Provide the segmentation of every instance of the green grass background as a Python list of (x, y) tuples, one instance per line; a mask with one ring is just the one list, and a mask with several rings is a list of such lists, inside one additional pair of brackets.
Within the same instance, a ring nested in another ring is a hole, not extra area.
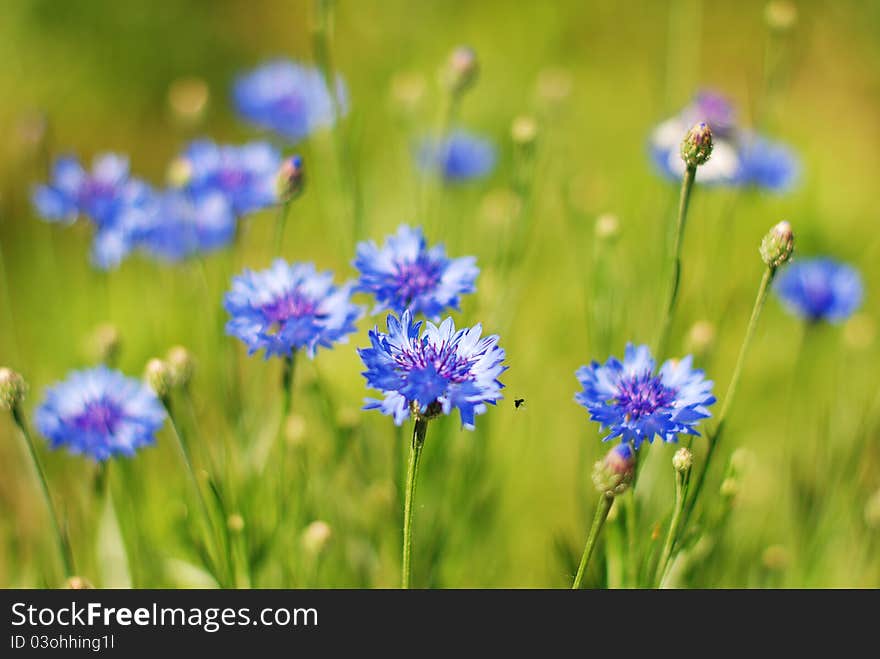
[[(798, 24), (778, 42), (770, 42), (761, 2), (338, 2), (332, 46), (335, 65), (349, 84), (352, 112), (345, 125), (363, 203), (365, 235), (378, 240), (402, 223), (420, 224), (420, 187), (410, 159), (413, 139), (434, 127), (441, 98), (436, 72), (454, 45), (468, 42), (480, 54), (481, 78), (462, 103), (458, 124), (489, 135), (499, 144), (500, 164), (489, 179), (431, 194), (429, 234), (456, 255), (475, 254), (482, 268), (477, 291), (454, 316), (460, 325), (482, 322), (508, 352), (507, 398), (468, 434), (452, 419), (431, 424), (423, 458), (415, 532), (415, 585), (452, 587), (557, 587), (571, 583), (571, 553), (580, 551), (595, 503), (589, 480), (590, 465), (603, 451), (597, 427), (574, 401), (576, 367), (656, 337), (668, 278), (668, 244), (678, 189), (650, 171), (645, 140), (654, 124), (676, 111), (702, 86), (731, 94), (748, 124), (761, 104), (768, 47), (783, 73), (765, 130), (796, 148), (804, 166), (797, 189), (784, 195), (697, 189), (686, 235), (682, 292), (670, 346), (683, 355), (689, 326), (702, 319), (716, 325), (716, 344), (697, 360), (724, 394), (762, 272), (757, 246), (768, 227), (785, 218), (795, 226), (798, 256), (830, 254), (860, 268), (867, 295), (860, 314), (844, 326), (818, 327), (805, 339), (803, 325), (770, 299), (750, 353), (719, 459), (741, 445), (751, 452), (734, 507), (711, 552), (688, 573), (686, 586), (879, 586), (880, 531), (866, 520), (865, 505), (880, 485), (880, 413), (876, 286), (880, 272), (876, 186), (880, 173), (880, 6), (876, 2), (798, 2)], [(296, 493), (296, 512), (278, 519), (277, 490), (243, 486), (241, 456), (278, 424), (280, 364), (253, 357), (219, 331), (222, 295), (234, 270), (269, 264), (274, 214), (254, 214), (235, 253), (212, 255), (199, 265), (161, 266), (136, 256), (106, 276), (88, 267), (89, 229), (49, 226), (35, 217), (28, 201), (30, 186), (45, 178), (46, 154), (126, 152), (136, 173), (159, 184), (169, 161), (193, 135), (238, 143), (258, 136), (233, 115), (228, 93), (235, 75), (273, 55), (311, 60), (309, 2), (142, 2), (15, 0), (0, 7), (0, 252), (7, 285), (0, 293), (0, 362), (22, 372), (32, 387), (25, 407), (30, 414), (49, 384), (94, 361), (85, 343), (96, 324), (112, 321), (122, 332), (121, 370), (139, 376), (147, 359), (181, 343), (195, 353), (199, 368), (192, 388), (200, 465), (224, 446), (233, 447), (226, 474), (233, 510), (245, 519), (244, 544), (275, 527), (280, 538), (251, 580), (254, 585), (397, 586), (399, 575), (398, 511), (390, 476), (393, 452), (406, 444), (383, 416), (357, 412), (366, 391), (354, 347), (366, 345), (366, 330), (382, 318), (366, 318), (349, 343), (300, 361), (293, 407), (306, 427), (286, 489)], [(44, 453), (55, 496), (69, 523), (81, 574), (94, 583), (175, 586), (205, 584), (186, 538), (193, 523), (190, 491), (167, 430), (156, 445), (111, 473), (126, 535), (139, 538), (143, 553), (127, 564), (94, 493), (95, 465), (61, 451)], [(60, 579), (45, 513), (24, 449), (9, 419), (0, 419), (0, 585), (53, 585)], [(281, 256), (333, 269), (340, 279), (354, 276), (348, 213), (331, 135), (325, 131), (297, 147), (307, 160), (308, 189), (292, 208)], [(642, 546), (671, 510), (671, 446), (656, 446), (639, 489)], [(529, 201), (519, 214), (511, 191), (516, 159), (509, 126), (518, 115), (535, 116), (539, 126)], [(210, 101), (202, 124), (183, 129), (167, 109), (168, 86), (183, 75), (201, 77), (210, 87)], [(326, 519), (334, 533), (326, 554), (309, 563), (299, 541), (304, 524)], [(402, 110), (390, 90), (402, 72), (424, 81), (424, 93), (412, 111)], [(537, 92), (549, 69), (570, 79), (570, 95), (553, 104)], [(592, 226), (602, 212), (619, 217), (620, 238), (598, 246)], [(28, 141), (25, 130), (37, 112), (48, 117), (49, 132), (39, 145)], [(238, 360), (243, 413), (238, 415), (226, 390)], [(526, 248), (503, 268), (514, 232), (524, 231)], [(721, 459), (707, 487), (708, 505), (718, 505)], [(590, 585), (604, 584), (603, 560), (589, 574)]]

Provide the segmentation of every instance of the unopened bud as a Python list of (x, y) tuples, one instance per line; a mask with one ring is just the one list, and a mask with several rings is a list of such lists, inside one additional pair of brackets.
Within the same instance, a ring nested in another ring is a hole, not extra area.
[(712, 154), (713, 146), (712, 131), (708, 124), (703, 121), (694, 125), (688, 132), (681, 144), (681, 158), (688, 167), (697, 167), (706, 163)]
[(459, 46), (454, 49), (449, 58), (445, 72), (445, 82), (451, 93), (460, 94), (473, 85), (477, 78), (479, 71), (479, 66), (476, 52), (470, 46)]
[(527, 116), (520, 116), (515, 118), (511, 126), (511, 136), (514, 143), (520, 146), (527, 147), (532, 146), (536, 140), (538, 129), (537, 123), (533, 117)]
[(203, 117), (210, 98), (210, 91), (205, 81), (195, 77), (186, 77), (175, 80), (170, 86), (168, 92), (168, 104), (174, 118), (182, 124), (193, 125), (198, 123)]
[(611, 497), (621, 494), (626, 490), (633, 478), (635, 467), (635, 454), (631, 446), (627, 443), (617, 445), (609, 451), (603, 459), (595, 463), (592, 477), (594, 485), (599, 493)]
[(185, 187), (191, 180), (193, 173), (193, 168), (191, 163), (186, 157), (177, 157), (169, 165), (167, 170), (166, 177), (168, 183), (171, 187), (178, 188)]
[(66, 589), (78, 590), (93, 589), (94, 587), (88, 580), (83, 577), (77, 576), (73, 576), (68, 578), (66, 582)]
[(276, 179), (276, 193), (279, 201), (283, 203), (287, 203), (299, 196), (302, 192), (305, 182), (305, 176), (302, 156), (295, 155), (284, 160), (279, 169)]
[(710, 321), (702, 320), (694, 323), (688, 332), (685, 344), (685, 352), (699, 355), (703, 355), (709, 351), (714, 345), (716, 332), (715, 327)]
[(790, 260), (794, 249), (794, 237), (790, 223), (786, 221), (782, 221), (774, 226), (764, 237), (762, 240), (759, 251), (763, 261), (768, 267), (777, 268)]
[(798, 15), (796, 6), (788, 0), (773, 0), (765, 5), (764, 15), (765, 21), (768, 27), (779, 32), (784, 32), (790, 30), (797, 22)]
[(235, 513), (228, 516), (227, 522), (227, 526), (230, 531), (234, 533), (239, 533), (244, 530), (245, 522), (241, 514)]
[(113, 324), (105, 323), (96, 327), (92, 334), (90, 344), (93, 352), (98, 361), (104, 364), (111, 365), (115, 363), (121, 349), (121, 336), (117, 327)]
[(693, 462), (693, 454), (687, 447), (680, 447), (675, 453), (672, 460), (673, 467), (677, 472), (684, 473), (691, 469)]
[(164, 361), (154, 357), (147, 362), (144, 372), (144, 380), (160, 398), (166, 397), (171, 389), (171, 375), (169, 365)]
[(596, 219), (594, 226), (594, 232), (597, 239), (606, 241), (610, 241), (617, 237), (619, 233), (619, 221), (616, 215), (609, 213), (604, 213)]
[(23, 401), (28, 389), (27, 384), (20, 374), (8, 368), (0, 368), (0, 409), (9, 411), (13, 409)]
[(332, 529), (325, 521), (317, 520), (309, 524), (304, 531), (302, 535), (302, 544), (305, 551), (312, 556), (318, 556), (324, 552), (332, 538)]
[(166, 358), (172, 387), (176, 387), (185, 388), (191, 380), (195, 369), (195, 364), (191, 353), (184, 346), (174, 346), (169, 351)]

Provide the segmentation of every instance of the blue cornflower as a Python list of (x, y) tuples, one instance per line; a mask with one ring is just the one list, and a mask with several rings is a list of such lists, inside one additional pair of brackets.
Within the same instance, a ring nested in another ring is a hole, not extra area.
[(363, 314), (362, 308), (349, 302), (354, 285), (353, 281), (337, 288), (333, 284), (333, 276), (331, 272), (318, 273), (312, 263), (289, 264), (277, 258), (269, 269), (256, 272), (247, 270), (233, 279), (232, 288), (225, 297), (224, 305), (231, 318), (226, 327), (227, 333), (240, 338), (248, 347), (250, 355), (264, 348), (266, 358), (273, 355), (286, 356), (303, 347), (311, 358), (319, 347), (331, 348), (334, 343), (347, 341), (347, 335), (355, 331), (355, 323)]
[(72, 372), (67, 379), (48, 389), (44, 401), (37, 410), (35, 419), (37, 428), (50, 442), (53, 449), (64, 445), (71, 453), (91, 455), (96, 460), (103, 461), (115, 455), (132, 456), (138, 448), (155, 443), (155, 435), (163, 424), (165, 417), (164, 407), (152, 389), (138, 379), (130, 378), (117, 371), (101, 366), (93, 369)]
[[(332, 126), (336, 120), (334, 104), (323, 75), (317, 68), (303, 65), (287, 60), (275, 60), (266, 63), (235, 81), (233, 92), (234, 104), (240, 115), (251, 123), (279, 134), (292, 142), (298, 142), (319, 128)], [(346, 89), (341, 77), (336, 78), (336, 91), (338, 103), (344, 113), (346, 104)]]
[(823, 320), (831, 322), (840, 322), (847, 319), (861, 304), (863, 296), (863, 284), (858, 271), (846, 264), (835, 261), (829, 258), (816, 258), (810, 260), (796, 261), (784, 268), (777, 277), (774, 286), (775, 291), (789, 311), (811, 322)]
[(150, 223), (139, 232), (139, 243), (149, 254), (168, 261), (179, 261), (195, 254), (217, 250), (231, 243), (236, 233), (236, 217), (225, 195), (218, 191), (208, 191), (202, 194), (191, 194), (182, 190), (172, 189), (164, 192), (157, 201)]
[(422, 322), (413, 320), (411, 311), (405, 310), (399, 319), (392, 315), (387, 318), (387, 335), (375, 328), (368, 333), (372, 346), (358, 351), (367, 369), (364, 373), (369, 386), (383, 392), (384, 400), (367, 399), (366, 409), (376, 409), (393, 417), (395, 424), (401, 425), (414, 408), (423, 416), (430, 417), (441, 413), (449, 415), (453, 408), (458, 408), (464, 429), (473, 429), (476, 415), (486, 412), (486, 404), (495, 404), (501, 397), (502, 384), (498, 379), (506, 368), (503, 364), (505, 353), (498, 345), (498, 336), (481, 337), (481, 325), (456, 331), (452, 319), (448, 318), (438, 327), (428, 321), (420, 337)]
[(390, 310), (399, 315), (408, 308), (415, 314), (421, 313), (435, 320), (449, 308), (459, 310), (459, 295), (475, 292), (475, 280), (479, 272), (474, 257), (447, 258), (442, 244), (429, 249), (421, 229), (401, 225), (396, 234), (388, 237), (381, 248), (373, 241), (358, 243), (354, 266), (361, 272), (356, 290), (373, 294), (377, 302), (374, 313), (383, 310)]
[(115, 268), (135, 247), (134, 226), (141, 223), (153, 200), (153, 191), (147, 184), (129, 176), (128, 158), (115, 154), (103, 154), (96, 158), (91, 172), (87, 172), (75, 158), (65, 157), (57, 159), (53, 167), (51, 181), (34, 189), (32, 200), (38, 212), (48, 221), (69, 224), (81, 216), (92, 222), (96, 229), (92, 250), (92, 261), (99, 269)]
[(692, 369), (692, 358), (688, 356), (680, 360), (667, 360), (655, 375), (655, 364), (648, 347), (627, 344), (623, 363), (611, 356), (604, 365), (594, 362), (577, 370), (576, 377), (584, 388), (574, 398), (590, 412), (592, 420), (599, 422), (602, 429), (611, 431), (603, 440), (619, 437), (623, 443), (632, 443), (637, 450), (642, 441), (652, 442), (655, 435), (667, 442), (676, 442), (679, 434), (700, 435), (693, 427), (701, 420), (710, 416), (708, 409), (716, 400), (712, 393), (713, 382), (705, 380), (703, 371)]
[(795, 182), (799, 171), (799, 163), (793, 152), (785, 146), (742, 128), (738, 123), (734, 106), (724, 96), (711, 92), (700, 92), (693, 101), (677, 115), (663, 122), (653, 130), (649, 140), (650, 157), (658, 171), (669, 179), (680, 180), (686, 168), (680, 157), (681, 140), (694, 123), (705, 121), (712, 129), (713, 149), (711, 158), (697, 169), (696, 180), (705, 185), (752, 186), (778, 192), (790, 189)]
[(238, 217), (278, 203), (276, 179), (282, 159), (277, 149), (264, 142), (253, 142), (241, 146), (219, 145), (207, 140), (199, 140), (191, 143), (174, 164), (174, 168), (180, 171), (180, 178), (184, 188), (192, 194), (199, 195), (214, 191), (223, 192)]
[(429, 139), (423, 140), (418, 150), (418, 163), (423, 170), (437, 172), (447, 181), (462, 181), (487, 176), (494, 168), (496, 161), (496, 149), (491, 142), (475, 135), (461, 131), (457, 131), (440, 141)]

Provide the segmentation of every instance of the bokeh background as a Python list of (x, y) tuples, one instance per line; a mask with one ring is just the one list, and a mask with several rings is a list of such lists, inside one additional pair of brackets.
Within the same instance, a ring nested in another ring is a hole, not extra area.
[[(749, 449), (733, 510), (682, 579), (683, 586), (880, 586), (880, 530), (873, 495), (880, 487), (880, 349), (877, 335), (880, 250), (876, 186), (880, 174), (880, 4), (874, 2), (797, 2), (797, 22), (780, 36), (767, 29), (764, 2), (383, 2), (337, 2), (332, 44), (334, 62), (350, 89), (351, 112), (344, 125), (363, 205), (364, 235), (378, 240), (402, 223), (421, 224), (454, 255), (475, 254), (483, 272), (455, 321), (500, 333), (508, 355), (507, 398), (466, 433), (453, 418), (431, 424), (422, 466), (416, 526), (415, 584), (450, 587), (567, 586), (593, 512), (590, 466), (604, 450), (597, 427), (574, 401), (576, 367), (623, 351), (626, 341), (652, 343), (658, 329), (668, 274), (668, 240), (679, 189), (652, 171), (645, 142), (653, 126), (682, 107), (698, 89), (712, 88), (733, 97), (746, 125), (763, 109), (763, 130), (794, 147), (803, 164), (799, 184), (787, 194), (697, 188), (686, 237), (682, 295), (670, 343), (679, 355), (695, 348), (690, 330), (697, 321), (711, 322), (715, 338), (698, 348), (697, 360), (724, 394), (762, 272), (757, 246), (768, 227), (785, 218), (795, 227), (798, 255), (831, 255), (860, 269), (867, 289), (863, 309), (843, 326), (820, 326), (804, 340), (804, 326), (771, 298), (762, 316), (709, 491), (715, 503), (724, 461), (736, 446)], [(100, 323), (113, 323), (123, 335), (119, 368), (137, 376), (148, 359), (183, 343), (199, 360), (190, 416), (204, 465), (219, 445), (242, 451), (277, 427), (280, 364), (252, 357), (222, 331), (221, 299), (230, 275), (244, 267), (263, 267), (271, 260), (272, 211), (251, 216), (237, 250), (207, 257), (205, 267), (161, 265), (136, 256), (106, 276), (90, 269), (88, 226), (54, 227), (36, 218), (28, 197), (56, 153), (127, 152), (137, 175), (161, 184), (169, 161), (195, 135), (238, 144), (259, 135), (235, 117), (229, 98), (234, 76), (273, 56), (312, 60), (310, 2), (158, 2), (14, 0), (0, 6), (0, 268), (0, 362), (21, 372), (30, 383), (29, 414), (51, 382), (96, 360), (89, 338)], [(378, 318), (366, 318), (349, 343), (300, 363), (289, 440), (310, 459), (294, 479), (307, 482), (297, 514), (279, 519), (272, 498), (229, 484), (246, 539), (275, 530), (281, 541), (250, 575), (252, 585), (396, 586), (399, 573), (398, 513), (390, 472), (394, 452), (407, 444), (383, 416), (358, 411), (366, 392), (355, 349)], [(206, 585), (188, 543), (188, 487), (169, 436), (163, 432), (158, 443), (112, 473), (121, 525), (95, 501), (95, 464), (64, 452), (44, 452), (51, 483), (69, 525), (83, 575), (98, 585)], [(441, 189), (424, 219), (412, 153), (413, 140), (434, 128), (441, 96), (437, 75), (451, 48), (468, 43), (480, 54), (481, 78), (462, 102), (458, 124), (491, 137), (499, 147), (499, 166), (487, 180)], [(48, 522), (22, 445), (9, 418), (0, 419), (0, 585), (43, 585), (57, 578)], [(315, 262), (349, 279), (353, 254), (332, 137), (325, 131), (296, 146), (307, 162), (308, 188), (292, 208), (282, 257)], [(654, 446), (639, 491), (645, 543), (672, 506), (671, 447)], [(515, 191), (520, 171), (510, 125), (524, 114), (538, 123), (526, 203)], [(333, 539), (315, 560), (303, 558), (302, 529), (315, 518), (328, 522)], [(133, 568), (121, 555), (118, 534), (140, 537), (144, 553)], [(607, 212), (619, 219), (619, 236), (600, 242), (593, 226)], [(523, 251), (508, 251), (514, 236), (525, 236)], [(768, 69), (775, 76), (772, 100), (765, 93)], [(601, 560), (588, 581), (604, 584)], [(230, 401), (235, 387), (242, 393), (240, 410)], [(223, 473), (238, 483), (234, 464)]]

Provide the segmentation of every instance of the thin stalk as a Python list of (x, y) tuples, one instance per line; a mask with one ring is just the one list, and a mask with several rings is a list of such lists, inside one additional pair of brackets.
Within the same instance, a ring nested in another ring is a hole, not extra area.
[(275, 256), (280, 255), (283, 242), (284, 231), (291, 204), (289, 200), (280, 205), (275, 225), (274, 246)]
[(401, 588), (409, 590), (411, 581), (412, 524), (414, 499), (415, 495), (419, 465), (427, 428), (427, 420), (416, 418), (414, 425), (406, 482), (404, 509)]
[(668, 530), (657, 566), (655, 576), (655, 581), (659, 586), (666, 574), (677, 537), (687, 493), (687, 473), (675, 470), (675, 496), (673, 513)]
[(705, 482), (711, 463), (712, 458), (723, 435), (728, 414), (734, 398), (749, 347), (756, 329), (762, 308), (766, 300), (772, 282), (776, 273), (776, 267), (767, 267), (762, 278), (747, 328), (718, 419), (718, 423), (714, 431), (707, 434), (707, 452), (703, 467), (698, 478), (689, 501), (686, 506), (682, 528), (684, 530)]
[(682, 264), (681, 255), (684, 233), (691, 194), (696, 172), (696, 166), (687, 166), (682, 180), (673, 251), (673, 270), (664, 319), (662, 323), (657, 346), (656, 356), (661, 359), (665, 354), (668, 337), (677, 302), (680, 284)]
[[(228, 580), (223, 578), (218, 574), (219, 552), (221, 543), (218, 539), (209, 509), (194, 469), (190, 450), (188, 442), (182, 433), (171, 404), (167, 396), (161, 399), (168, 414), (169, 426), (174, 437), (185, 467), (192, 489), (196, 492), (204, 532), (210, 540), (214, 554), (212, 561), (215, 574), (214, 574), (221, 586), (227, 585)], [(234, 580), (231, 570), (232, 558), (227, 549), (225, 556), (229, 580)]]
[(579, 566), (578, 570), (572, 585), (572, 589), (576, 590), (581, 588), (584, 576), (599, 536), (612, 505), (614, 497), (602, 494), (600, 498)]
[(12, 410), (12, 415), (15, 423), (22, 435), (28, 448), (49, 513), (66, 577), (69, 578), (75, 575), (73, 554), (67, 533), (62, 525), (51, 496), (46, 475), (41, 460), (34, 444), (25, 419), (18, 405), (13, 405)]

